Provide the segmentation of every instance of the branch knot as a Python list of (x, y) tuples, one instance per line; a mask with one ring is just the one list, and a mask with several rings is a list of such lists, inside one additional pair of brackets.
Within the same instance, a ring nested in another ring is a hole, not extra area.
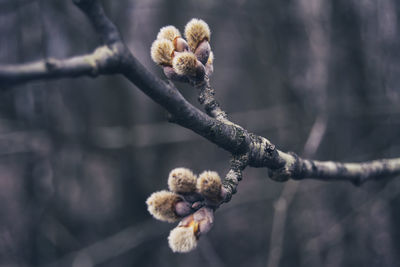
[(249, 157), (250, 165), (256, 167), (264, 167), (266, 166), (273, 169), (278, 169), (284, 166), (284, 162), (280, 159), (278, 151), (275, 146), (267, 139), (263, 137), (254, 135), (255, 134), (250, 134), (252, 142), (250, 144), (250, 150)]

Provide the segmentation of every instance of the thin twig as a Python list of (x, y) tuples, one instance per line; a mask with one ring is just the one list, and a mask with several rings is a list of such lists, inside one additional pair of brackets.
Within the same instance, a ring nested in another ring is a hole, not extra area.
[(213, 88), (211, 86), (209, 77), (206, 75), (204, 79), (201, 83), (197, 83), (193, 85), (198, 89), (199, 93), (198, 100), (200, 104), (204, 106), (205, 110), (208, 115), (221, 121), (227, 121), (227, 114), (221, 109), (220, 104), (216, 101), (215, 96), (215, 92)]
[(10, 85), (29, 81), (45, 79), (53, 79), (69, 77), (89, 76), (94, 77), (100, 74), (112, 74), (116, 68), (116, 59), (115, 61), (116, 52), (106, 46), (103, 46), (96, 49), (93, 53), (80, 56), (77, 56), (62, 60), (51, 58), (21, 65), (0, 65), (0, 86), (6, 87)]

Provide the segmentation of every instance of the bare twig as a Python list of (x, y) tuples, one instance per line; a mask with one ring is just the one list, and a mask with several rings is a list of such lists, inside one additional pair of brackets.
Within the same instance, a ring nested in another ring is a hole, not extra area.
[(116, 59), (115, 61), (116, 52), (112, 50), (112, 48), (105, 46), (97, 48), (92, 54), (83, 55), (61, 60), (50, 58), (35, 62), (18, 65), (6, 65), (0, 66), (0, 86), (7, 86), (12, 84), (42, 79), (52, 79), (68, 77), (90, 76), (94, 77), (100, 74), (110, 74), (116, 72)]

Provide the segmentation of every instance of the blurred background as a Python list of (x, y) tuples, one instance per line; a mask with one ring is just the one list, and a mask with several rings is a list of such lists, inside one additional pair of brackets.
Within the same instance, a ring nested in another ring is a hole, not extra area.
[[(229, 166), (229, 154), (188, 130), (167, 122), (167, 113), (121, 76), (38, 81), (18, 86), (4, 86), (0, 92), (0, 266), (214, 266), (400, 266), (400, 177), (369, 182), (360, 187), (344, 182), (327, 183), (310, 180), (282, 184), (269, 180), (266, 169), (247, 168), (234, 199), (217, 211), (213, 230), (199, 241), (198, 249), (188, 254), (173, 254), (168, 246), (167, 237), (173, 225), (156, 221), (146, 211), (145, 200), (152, 192), (166, 188), (168, 172), (175, 167), (188, 167), (198, 173), (207, 169), (225, 174)], [(164, 78), (160, 69), (151, 62), (149, 49), (160, 27), (171, 24), (181, 29), (193, 17), (204, 19), (212, 30), (211, 44), (215, 55), (215, 71), (211, 81), (218, 99), (233, 121), (253, 132), (268, 138), (282, 150), (321, 160), (360, 161), (400, 156), (400, 48), (399, 25), (400, 3), (393, 0), (321, 0), (215, 1), (103, 0), (107, 13), (119, 28), (125, 41), (136, 57), (157, 76)], [(69, 0), (0, 0), (0, 64), (29, 62), (49, 57), (63, 58), (93, 51), (99, 43), (86, 18)], [(183, 95), (198, 107), (195, 90), (183, 84), (177, 84)]]

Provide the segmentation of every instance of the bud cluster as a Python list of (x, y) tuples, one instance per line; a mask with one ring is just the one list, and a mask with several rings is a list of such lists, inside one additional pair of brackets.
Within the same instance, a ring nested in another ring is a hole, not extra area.
[(162, 221), (173, 222), (181, 220), (177, 227), (172, 230), (168, 238), (171, 249), (175, 252), (188, 252), (194, 249), (197, 245), (198, 238), (210, 230), (213, 224), (213, 213), (215, 208), (221, 203), (224, 198), (225, 191), (223, 188), (220, 177), (217, 172), (209, 171), (205, 171), (197, 177), (192, 171), (186, 168), (175, 168), (169, 173), (168, 182), (168, 186), (169, 190), (164, 190), (153, 193), (146, 201), (149, 213), (155, 218)]
[(185, 27), (184, 33), (186, 41), (181, 35), (179, 30), (175, 27), (170, 25), (161, 28), (157, 36), (151, 47), (151, 56), (152, 60), (163, 68), (165, 74), (169, 79), (183, 82), (198, 81), (202, 81), (206, 74), (210, 75), (213, 69), (213, 59), (214, 59), (209, 42), (211, 33), (208, 25), (203, 20), (195, 19), (191, 19)]

